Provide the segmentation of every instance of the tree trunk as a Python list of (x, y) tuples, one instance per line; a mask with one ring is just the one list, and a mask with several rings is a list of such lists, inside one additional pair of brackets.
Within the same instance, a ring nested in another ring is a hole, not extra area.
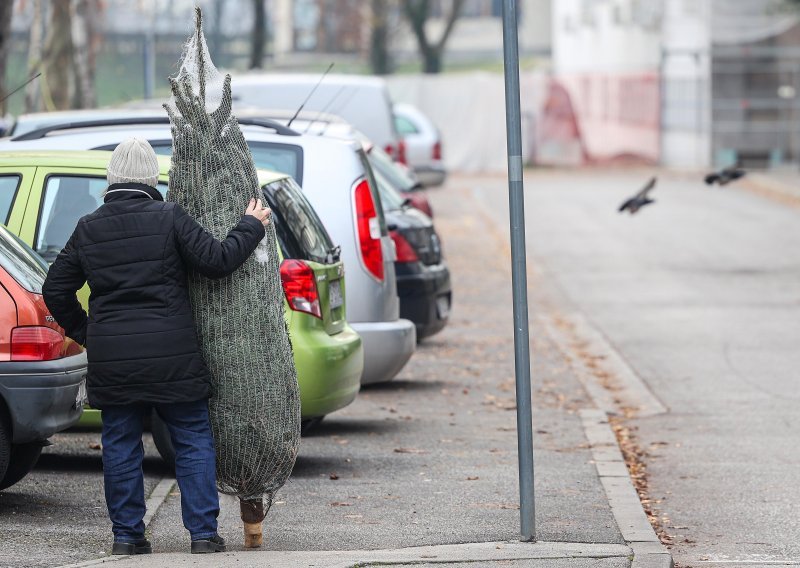
[[(7, 107), (7, 103), (4, 99), (9, 88), (6, 84), (6, 70), (7, 60), (11, 42), (10, 38), (11, 26), (10, 26), (14, 2), (8, 0), (0, 3), (0, 102), (0, 115), (4, 115)], [(16, 88), (16, 86), (11, 86), (11, 89)]]
[(441, 72), (442, 68), (442, 53), (438, 49), (431, 48), (423, 52), (423, 71), (427, 74), (436, 74)]
[(43, 61), (43, 86), (45, 102), (49, 110), (62, 110), (69, 109), (71, 104), (71, 74), (72, 52), (70, 0), (50, 0), (50, 16), (45, 43)]
[(370, 61), (372, 72), (378, 75), (383, 75), (391, 73), (392, 67), (390, 56), (388, 49), (388, 38), (389, 34), (388, 25), (388, 11), (387, 0), (372, 0), (371, 5), (371, 29), (370, 52)]
[(430, 0), (402, 0), (403, 12), (406, 17), (417, 40), (418, 47), (423, 60), (423, 69), (425, 73), (439, 73), (442, 69), (442, 62), (445, 45), (451, 34), (456, 21), (460, 15), (465, 0), (452, 0), (452, 6), (447, 18), (444, 32), (438, 41), (433, 44), (427, 36), (426, 23), (430, 16)]
[(263, 59), (267, 37), (267, 31), (266, 27), (267, 23), (266, 13), (266, 9), (264, 0), (253, 0), (254, 14), (254, 20), (251, 44), (251, 54), (249, 66), (250, 69), (259, 69), (263, 68)]
[(93, 81), (94, 75), (91, 63), (91, 37), (89, 17), (90, 4), (91, 0), (75, 0), (71, 23), (71, 38), (72, 42), (75, 84), (73, 104), (74, 108), (92, 108), (96, 106), (96, 100)]
[[(27, 68), (29, 77), (40, 71), (41, 71), (42, 49), (42, 35), (44, 14), (42, 4), (42, 0), (33, 0), (33, 15), (29, 37)], [(41, 85), (42, 77), (28, 84), (25, 90), (25, 112), (34, 112), (41, 109)]]

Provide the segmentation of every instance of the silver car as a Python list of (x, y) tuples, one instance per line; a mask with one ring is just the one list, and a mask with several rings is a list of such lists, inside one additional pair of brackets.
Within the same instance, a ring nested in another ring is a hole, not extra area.
[[(416, 335), (414, 323), (399, 317), (399, 304), (394, 266), (395, 248), (387, 230), (379, 195), (371, 168), (360, 145), (356, 143), (303, 135), (270, 121), (240, 119), (242, 130), (258, 167), (288, 173), (298, 181), (335, 242), (341, 246), (341, 255), (345, 263), (347, 283), (347, 320), (363, 339), (365, 362), (362, 384), (390, 381), (403, 367), (415, 351)], [(138, 115), (134, 118), (109, 118), (107, 114), (100, 120), (93, 121), (92, 111), (87, 111), (82, 122), (74, 112), (68, 125), (51, 125), (0, 141), (0, 150), (45, 149), (113, 149), (122, 139), (133, 135), (150, 141), (157, 153), (170, 154), (173, 147), (167, 117)]]

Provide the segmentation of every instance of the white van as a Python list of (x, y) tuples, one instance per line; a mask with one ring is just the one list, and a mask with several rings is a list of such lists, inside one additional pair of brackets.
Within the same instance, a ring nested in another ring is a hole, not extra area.
[(323, 112), (339, 116), (362, 132), (375, 144), (385, 149), (395, 160), (405, 163), (405, 146), (396, 130), (393, 115), (393, 107), (385, 81), (379, 77), (351, 75), (329, 74), (320, 82), (321, 74), (257, 74), (237, 75), (233, 79), (233, 90), (235, 103), (281, 110), (296, 111), (314, 89), (320, 83), (304, 106), (304, 111)]

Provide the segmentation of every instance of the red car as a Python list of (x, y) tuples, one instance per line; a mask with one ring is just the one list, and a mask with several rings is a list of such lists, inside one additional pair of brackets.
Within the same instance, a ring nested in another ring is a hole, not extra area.
[(17, 483), (33, 468), (50, 436), (75, 424), (80, 417), (86, 396), (85, 381), (87, 362), (84, 348), (65, 336), (48, 311), (40, 292), (49, 266), (24, 243), (0, 224), (0, 490)]

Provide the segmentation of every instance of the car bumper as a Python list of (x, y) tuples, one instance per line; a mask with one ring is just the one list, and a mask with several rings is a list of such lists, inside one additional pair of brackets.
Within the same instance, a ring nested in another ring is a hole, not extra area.
[(422, 185), (428, 187), (441, 185), (446, 181), (447, 173), (445, 169), (441, 167), (431, 166), (420, 166), (418, 167), (414, 167), (414, 172)]
[(81, 384), (85, 381), (87, 365), (86, 354), (81, 354), (52, 361), (36, 362), (3, 362), (0, 366), (0, 394), (6, 403), (10, 414), (12, 430), (12, 442), (16, 444), (44, 440), (56, 433), (73, 425), (79, 420), (83, 407), (83, 400), (79, 396)]
[(358, 332), (362, 339), (364, 347), (364, 369), (361, 379), (361, 385), (389, 381), (396, 376), (412, 356), (416, 348), (416, 330), (414, 324), (405, 318), (387, 322), (351, 322), (351, 326)]
[(449, 270), (445, 264), (428, 266), (418, 263), (396, 263), (397, 284), (400, 301), (400, 316), (414, 322), (417, 330), (417, 340), (428, 337), (442, 330), (448, 322), (452, 296)]
[(364, 351), (361, 337), (348, 325), (340, 332), (334, 335), (329, 335), (323, 331), (303, 334), (302, 341), (297, 338), (292, 342), (300, 390), (302, 420), (327, 415), (348, 405), (355, 399), (360, 387), (364, 363)]

